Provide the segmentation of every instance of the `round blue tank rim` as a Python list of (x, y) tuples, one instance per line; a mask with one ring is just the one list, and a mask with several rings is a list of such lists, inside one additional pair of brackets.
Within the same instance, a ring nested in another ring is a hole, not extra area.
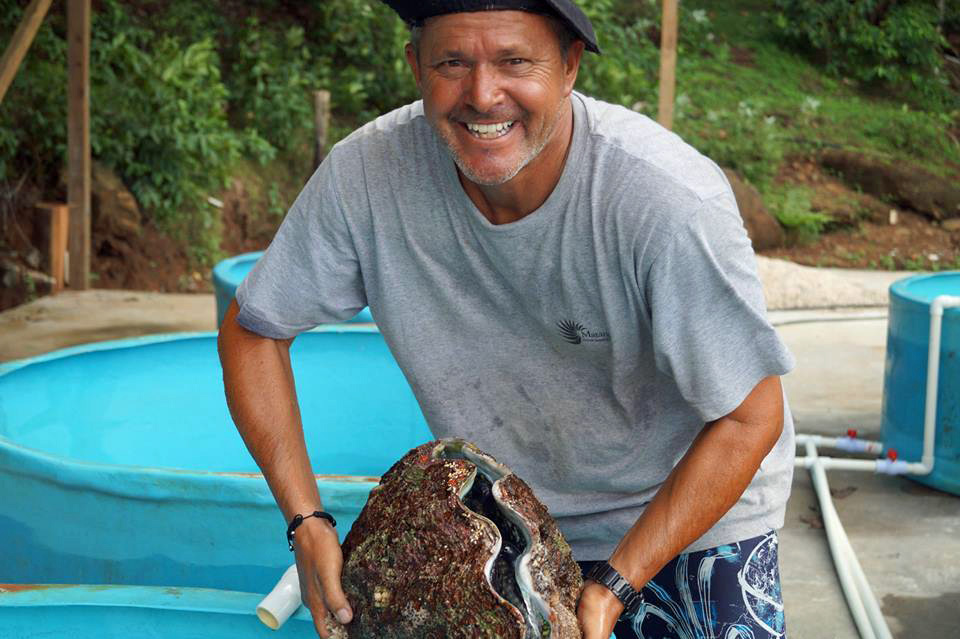
[[(256, 496), (257, 503), (274, 504), (261, 473), (198, 470), (126, 465), (78, 460), (23, 446), (7, 437), (0, 436), (0, 472), (8, 472), (111, 495), (146, 499), (169, 500), (194, 500), (206, 498), (211, 501), (249, 503), (252, 495)], [(172, 341), (216, 337), (216, 332), (182, 332), (159, 334), (89, 343), (57, 350), (46, 354), (0, 364), (0, 377), (30, 365), (91, 352), (129, 348)], [(362, 476), (316, 475), (319, 482), (337, 490), (366, 495), (379, 481), (378, 477)], [(310, 332), (329, 333), (379, 333), (377, 326), (370, 324), (320, 326)]]
[[(199, 332), (178, 332), (162, 333), (133, 337), (87, 343), (55, 350), (39, 355), (0, 363), (0, 377), (21, 368), (30, 365), (91, 352), (142, 346), (173, 341), (215, 337), (219, 334), (215, 331), (201, 331)], [(309, 331), (311, 333), (378, 333), (379, 329), (375, 323), (356, 323), (352, 324), (336, 324), (319, 326)]]
[(239, 263), (246, 261), (255, 261), (264, 255), (264, 251), (256, 251), (241, 254), (222, 260), (214, 266), (213, 273), (213, 278), (215, 282), (220, 284), (225, 287), (230, 287), (235, 290), (242, 280), (237, 280), (229, 275), (232, 268)]
[[(152, 586), (114, 585), (6, 584), (9, 588), (0, 583), (0, 607), (94, 606), (155, 609), (254, 616), (256, 607), (264, 595), (257, 593), (200, 588)], [(309, 611), (302, 606), (291, 618), (307, 621), (311, 619)]]
[[(928, 279), (933, 279), (947, 275), (960, 276), (960, 271), (942, 271), (937, 273), (921, 274), (911, 276), (898, 280), (890, 285), (889, 291), (891, 298), (895, 297), (901, 300), (926, 308), (930, 307), (933, 300), (926, 297), (918, 295), (910, 291), (909, 288), (921, 281)], [(946, 309), (949, 311), (955, 309)]]
[[(114, 496), (163, 501), (209, 501), (219, 503), (235, 503), (273, 505), (274, 500), (261, 473), (218, 471), (207, 471), (113, 464), (77, 460), (26, 447), (0, 436), (0, 474), (7, 473), (46, 481), (62, 486), (91, 491)], [(379, 481), (378, 476), (314, 475), (319, 485), (333, 491), (365, 497)]]

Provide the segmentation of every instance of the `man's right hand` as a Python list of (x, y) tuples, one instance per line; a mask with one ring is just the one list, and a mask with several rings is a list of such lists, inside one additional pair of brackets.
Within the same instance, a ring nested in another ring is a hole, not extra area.
[[(312, 512), (321, 503), (305, 444), (289, 351), (292, 339), (273, 339), (248, 331), (236, 321), (238, 307), (235, 299), (229, 306), (220, 331), (218, 345), (224, 376), (224, 383), (228, 406), (237, 428), (258, 465), (287, 521), (296, 513)], [(303, 521), (295, 531), (294, 546), (303, 603), (310, 609), (318, 635), (326, 639), (331, 636), (329, 612), (342, 624), (352, 621), (352, 610), (343, 592), (340, 581), (343, 559), (336, 531), (326, 520), (312, 517)]]
[(317, 518), (308, 518), (297, 528), (293, 542), (300, 585), (302, 602), (311, 612), (315, 628), (320, 637), (327, 639), (331, 636), (332, 628), (328, 627), (328, 613), (332, 614), (341, 624), (348, 624), (352, 619), (352, 610), (342, 589), (341, 578), (343, 558), (336, 530), (325, 520)]

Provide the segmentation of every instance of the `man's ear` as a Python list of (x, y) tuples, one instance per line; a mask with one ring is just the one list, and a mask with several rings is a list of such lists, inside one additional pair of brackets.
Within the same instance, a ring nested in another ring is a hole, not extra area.
[(415, 50), (412, 44), (408, 42), (405, 46), (405, 55), (407, 62), (410, 67), (417, 85), (419, 89), (421, 85), (421, 77), (419, 61)]
[(574, 88), (579, 69), (580, 64), (585, 48), (584, 42), (578, 39), (570, 44), (565, 61), (565, 85), (566, 93), (569, 94)]

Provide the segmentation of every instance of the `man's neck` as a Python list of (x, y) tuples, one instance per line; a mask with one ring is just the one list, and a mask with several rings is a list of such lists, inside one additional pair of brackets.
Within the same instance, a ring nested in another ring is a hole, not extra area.
[(554, 190), (562, 175), (573, 134), (573, 119), (572, 106), (568, 99), (566, 113), (562, 115), (553, 136), (537, 157), (526, 166), (513, 178), (504, 184), (489, 186), (474, 184), (457, 169), (460, 182), (471, 201), (492, 224), (498, 225), (518, 221), (539, 208)]

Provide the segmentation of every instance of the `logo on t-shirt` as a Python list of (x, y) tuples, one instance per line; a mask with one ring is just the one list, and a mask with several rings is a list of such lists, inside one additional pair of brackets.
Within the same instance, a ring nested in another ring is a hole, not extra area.
[(588, 330), (582, 323), (566, 319), (559, 321), (556, 325), (562, 338), (567, 342), (571, 344), (580, 344), (584, 342), (596, 342), (609, 341), (610, 337), (609, 333), (605, 331), (596, 331)]

